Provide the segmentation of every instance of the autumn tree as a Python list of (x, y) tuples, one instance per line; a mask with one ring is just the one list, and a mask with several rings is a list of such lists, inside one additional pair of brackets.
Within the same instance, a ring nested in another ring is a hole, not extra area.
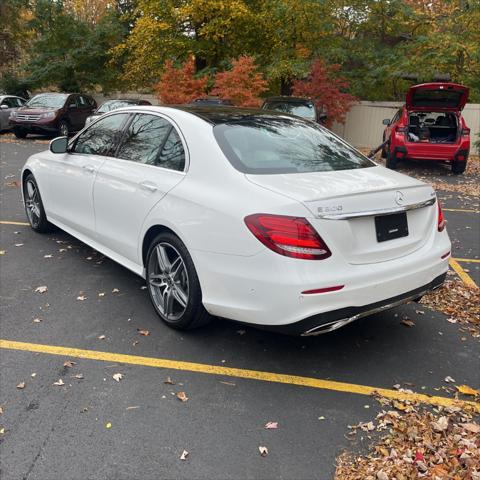
[(347, 112), (356, 99), (350, 94), (345, 92), (349, 86), (347, 81), (337, 74), (341, 66), (337, 64), (327, 65), (320, 59), (316, 59), (312, 64), (310, 73), (307, 79), (294, 81), (293, 86), (293, 95), (298, 96), (309, 97), (314, 101), (318, 109), (327, 113), (327, 118), (326, 122), (327, 126), (331, 126), (335, 120), (343, 124)]
[(242, 56), (232, 62), (232, 68), (226, 71), (217, 73), (215, 77), (215, 83), (211, 93), (225, 99), (230, 99), (236, 106), (255, 107), (259, 106), (261, 102), (260, 95), (267, 90), (267, 82), (259, 71), (257, 66), (253, 57), (246, 56)]
[(176, 68), (171, 60), (166, 61), (160, 80), (155, 87), (156, 94), (162, 104), (181, 104), (188, 103), (198, 97), (204, 96), (208, 79), (207, 77), (195, 78), (195, 67), (194, 58), (191, 56), (184, 64)]

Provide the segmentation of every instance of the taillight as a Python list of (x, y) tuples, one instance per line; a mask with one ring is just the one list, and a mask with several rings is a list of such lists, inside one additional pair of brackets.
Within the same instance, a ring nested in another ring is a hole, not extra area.
[(440, 202), (437, 198), (438, 212), (437, 227), (439, 232), (441, 232), (444, 230), (446, 223), (442, 209), (440, 203)]
[(407, 131), (407, 127), (397, 127), (396, 130), (399, 133), (406, 133)]
[(463, 136), (467, 136), (467, 138), (470, 134), (470, 129), (468, 128), (463, 128), (461, 131), (461, 135)]
[(266, 214), (255, 214), (246, 217), (245, 222), (250, 231), (254, 234), (257, 239), (270, 249), (284, 256), (302, 259), (319, 260), (327, 258), (332, 255), (330, 250), (309, 222), (304, 218)]

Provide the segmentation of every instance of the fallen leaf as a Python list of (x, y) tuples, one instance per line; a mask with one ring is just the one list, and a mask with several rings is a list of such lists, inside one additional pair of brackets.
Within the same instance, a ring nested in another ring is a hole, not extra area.
[(186, 460), (186, 459), (189, 454), (189, 452), (185, 450), (184, 449), (180, 457), (180, 460)]
[(106, 338), (106, 336), (105, 335), (101, 335), (97, 338), (101, 340), (102, 340)]
[(24, 389), (26, 385), (25, 382), (21, 382), (15, 386), (17, 387), (15, 388), (20, 389)]
[(3, 407), (0, 406), (0, 414), (1, 416), (4, 412)]
[(123, 377), (123, 374), (119, 373), (115, 373), (117, 374), (113, 374), (112, 377), (115, 381), (120, 382), (120, 381)]
[(140, 406), (130, 406), (126, 407), (126, 410), (131, 410), (140, 408)]
[(113, 288), (112, 291), (112, 293), (118, 293), (119, 291), (119, 289), (117, 288)]
[(479, 425), (475, 423), (466, 423), (461, 425), (464, 429), (470, 432), (475, 433), (480, 433), (480, 425)]
[(440, 432), (447, 430), (449, 422), (447, 417), (445, 416), (441, 416), (436, 422), (432, 422), (432, 426), (435, 431)]
[(415, 324), (412, 320), (408, 319), (403, 319), (400, 323), (408, 327), (412, 327), (416, 325)]
[(472, 388), (467, 385), (459, 385), (461, 386), (456, 386), (457, 390), (461, 393), (465, 395), (469, 395), (474, 396), (480, 395), (480, 391)]
[(454, 379), (450, 376), (446, 376), (448, 377), (445, 377), (444, 381), (448, 383), (455, 383), (455, 379)]
[(80, 373), (79, 374), (75, 374), (73, 377), (77, 379), (83, 379), (84, 377), (84, 375)]
[(2, 436), (5, 432), (5, 430), (2, 426), (0, 429), (0, 434), (2, 434)]
[(33, 318), (33, 323), (40, 323), (42, 320), (39, 318), (35, 318), (34, 320)]
[(231, 386), (235, 386), (237, 385), (233, 382), (225, 381), (221, 381), (219, 382), (225, 385)]
[(188, 398), (185, 392), (181, 391), (181, 392), (176, 393), (176, 397), (181, 401), (183, 402), (187, 402), (188, 400)]
[(75, 364), (76, 366), (76, 362), (68, 360), (64, 362), (63, 367), (68, 368), (72, 368)]
[(318, 420), (325, 420), (325, 417), (324, 416), (320, 416), (319, 415)]
[(42, 294), (48, 291), (48, 287), (46, 286), (40, 286), (35, 289), (36, 294), (37, 293), (41, 293)]
[(24, 245), (23, 243), (17, 243), (13, 245), (16, 247), (20, 247)]
[(37, 374), (35, 372), (30, 375), (32, 376), (30, 377), (35, 378)]
[(106, 430), (107, 429), (110, 429), (112, 426), (113, 425), (109, 422), (108, 421), (105, 425)]
[(267, 422), (265, 425), (265, 429), (277, 429), (278, 427), (278, 422)]
[(53, 385), (57, 386), (61, 386), (65, 385), (64, 381), (60, 378), (59, 380), (53, 383)]
[(105, 295), (105, 293), (103, 292), (101, 292), (99, 293), (98, 294), (99, 297), (104, 297)]
[(138, 333), (143, 336), (147, 336), (151, 334), (150, 333), (148, 330), (137, 329)]
[(44, 258), (51, 258), (54, 256), (51, 254), (46, 254), (48, 255), (44, 255)]
[(162, 383), (166, 384), (175, 385), (175, 381), (174, 383), (170, 376), (168, 376), (166, 380)]
[(6, 183), (6, 186), (11, 187), (18, 188), (20, 186), (20, 182), (16, 180), (15, 181), (11, 181)]
[(77, 300), (82, 301), (86, 300), (88, 298), (84, 295), (79, 295), (77, 298)]
[(389, 480), (388, 476), (385, 472), (381, 471), (379, 471), (376, 476), (377, 480)]
[(6, 251), (7, 250), (0, 250), (0, 255), (5, 255)]
[(268, 454), (268, 448), (265, 446), (258, 446), (259, 452), (262, 457), (266, 457)]

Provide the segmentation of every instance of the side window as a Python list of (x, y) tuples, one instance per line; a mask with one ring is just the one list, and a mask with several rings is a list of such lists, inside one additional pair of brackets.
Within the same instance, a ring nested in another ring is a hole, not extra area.
[(68, 97), (67, 103), (67, 107), (70, 108), (75, 108), (79, 105), (78, 104), (76, 97), (76, 96), (71, 95), (73, 96)]
[(81, 134), (77, 139), (71, 151), (73, 153), (100, 155), (109, 155), (118, 137), (122, 127), (128, 116), (126, 113), (111, 115), (97, 122)]
[(183, 171), (185, 166), (185, 152), (179, 135), (173, 126), (162, 148), (157, 164), (161, 167), (181, 171)]
[(119, 158), (145, 164), (155, 165), (157, 161), (159, 150), (171, 128), (171, 124), (166, 120), (158, 116), (146, 114), (137, 114), (131, 122), (116, 156)]
[(13, 108), (17, 107), (16, 102), (14, 98), (5, 98), (2, 103), (2, 105), (5, 105), (9, 107), (7, 108)]
[(16, 103), (16, 107), (20, 107), (24, 105), (25, 102), (21, 99), (19, 98), (17, 98), (15, 99)]
[(402, 114), (402, 109), (401, 109), (397, 111), (391, 122), (391, 124), (396, 123), (400, 118)]
[(87, 99), (83, 96), (78, 96), (77, 99), (78, 105), (83, 108), (88, 106), (88, 104)]

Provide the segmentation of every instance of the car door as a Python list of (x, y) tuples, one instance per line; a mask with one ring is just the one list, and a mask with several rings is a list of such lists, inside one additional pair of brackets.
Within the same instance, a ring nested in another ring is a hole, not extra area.
[(99, 241), (118, 254), (137, 265), (141, 264), (138, 254), (139, 235), (145, 218), (152, 208), (173, 188), (183, 179), (186, 159), (186, 149), (181, 134), (169, 120), (161, 115), (137, 112), (125, 130), (124, 136), (114, 158), (108, 158), (102, 165), (98, 173), (94, 188), (94, 201), (96, 217), (96, 228)]
[(384, 141), (390, 138), (393, 128), (394, 128), (401, 117), (403, 110), (401, 109), (399, 110), (398, 110), (385, 129), (384, 134), (383, 141)]
[(0, 131), (9, 128), (9, 117), (12, 111), (17, 108), (17, 103), (15, 97), (5, 97), (0, 104)]
[(46, 165), (45, 179), (48, 184), (47, 191), (41, 195), (46, 196), (45, 203), (48, 217), (60, 224), (90, 238), (95, 238), (95, 223), (93, 203), (93, 189), (95, 178), (100, 167), (106, 160), (115, 147), (123, 126), (129, 117), (128, 113), (121, 113), (108, 116), (90, 127), (75, 138), (71, 144), (67, 153), (63, 154), (52, 154)]
[(70, 95), (67, 101), (67, 112), (68, 122), (70, 126), (73, 131), (78, 131), (83, 127), (84, 123), (82, 125), (82, 113), (81, 109), (79, 105), (78, 95)]

